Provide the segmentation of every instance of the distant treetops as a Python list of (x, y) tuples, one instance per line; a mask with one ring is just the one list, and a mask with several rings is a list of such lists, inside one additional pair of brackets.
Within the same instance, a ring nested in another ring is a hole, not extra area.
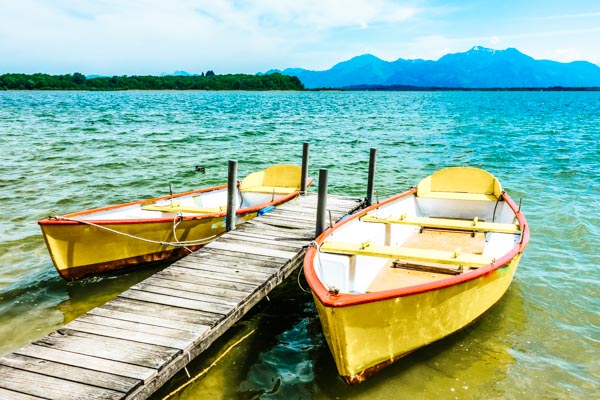
[(88, 78), (79, 72), (63, 75), (51, 75), (38, 73), (34, 74), (26, 74), (12, 73), (0, 75), (0, 90), (82, 90), (101, 91), (124, 90), (250, 90), (254, 91), (277, 90), (305, 90), (304, 86), (298, 77), (284, 75), (277, 73), (262, 75), (232, 74), (218, 75), (210, 70), (200, 75), (172, 76), (121, 76)]

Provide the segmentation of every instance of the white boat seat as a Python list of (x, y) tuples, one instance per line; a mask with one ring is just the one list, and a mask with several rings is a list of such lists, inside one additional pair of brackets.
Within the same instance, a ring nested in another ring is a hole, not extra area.
[(377, 245), (371, 245), (369, 241), (362, 243), (344, 242), (326, 241), (319, 248), (322, 252), (339, 254), (389, 258), (420, 262), (426, 262), (449, 265), (457, 265), (473, 267), (480, 267), (494, 262), (494, 257), (469, 253), (463, 253), (458, 249), (454, 251), (445, 251), (404, 247)]
[(472, 220), (455, 219), (408, 216), (405, 214), (383, 218), (368, 214), (360, 219), (364, 222), (370, 222), (390, 224), (398, 224), (415, 225), (427, 228), (445, 229), (475, 232), (490, 232), (516, 234), (520, 233), (520, 226), (517, 224), (511, 224), (479, 221), (476, 217)]

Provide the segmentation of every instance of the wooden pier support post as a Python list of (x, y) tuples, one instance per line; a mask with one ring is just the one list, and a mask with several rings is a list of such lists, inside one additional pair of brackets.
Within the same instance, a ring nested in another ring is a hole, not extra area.
[(326, 221), (327, 194), (328, 180), (328, 169), (320, 169), (319, 175), (318, 198), (315, 237), (319, 236), (325, 229)]
[(228, 167), (228, 178), (227, 201), (226, 228), (226, 232), (235, 229), (235, 215), (237, 207), (236, 195), (237, 193), (237, 160), (230, 160)]
[(302, 166), (300, 190), (300, 194), (304, 195), (306, 192), (307, 187), (308, 171), (309, 144), (310, 143), (304, 142), (306, 143), (303, 143)]
[(374, 190), (374, 178), (375, 174), (376, 154), (377, 150), (375, 148), (371, 148), (370, 151), (369, 168), (368, 173), (367, 194), (366, 198), (367, 206), (370, 206), (372, 203), (373, 194)]

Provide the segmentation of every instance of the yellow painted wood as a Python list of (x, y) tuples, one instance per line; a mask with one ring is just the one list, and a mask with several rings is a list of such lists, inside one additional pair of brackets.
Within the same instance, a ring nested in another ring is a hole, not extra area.
[(418, 184), (417, 191), (417, 197), (465, 200), (472, 200), (495, 201), (500, 197), (502, 191), (502, 187), (498, 180), (491, 174), (481, 169), (469, 167), (451, 167), (440, 170), (424, 179)]
[(400, 259), (412, 261), (418, 261), (452, 265), (460, 265), (474, 267), (478, 267), (489, 264), (493, 262), (493, 257), (469, 253), (463, 253), (458, 249), (454, 251), (445, 251), (391, 246), (373, 245), (362, 243), (341, 242), (327, 241), (320, 246), (320, 251), (330, 253), (376, 257)]
[(254, 187), (242, 189), (241, 192), (253, 192), (260, 193), (289, 194), (299, 189), (295, 187), (268, 186), (254, 186)]
[(401, 224), (414, 225), (431, 228), (481, 232), (491, 232), (515, 234), (520, 233), (520, 228), (518, 224), (513, 224), (486, 222), (481, 222), (476, 217), (473, 221), (465, 220), (442, 218), (418, 217), (407, 217), (406, 214), (384, 218), (368, 214), (361, 218), (361, 221), (370, 222), (392, 224)]
[(517, 267), (520, 256), (516, 256), (510, 263), (508, 267), (499, 269), (473, 280), (436, 290), (383, 300), (341, 307), (329, 307), (320, 302), (317, 296), (313, 296), (322, 325), (324, 334), (333, 355), (339, 374), (347, 378), (360, 378), (362, 372), (392, 359), (396, 359), (417, 349), (440, 339), (462, 328), (472, 322), (496, 303), (508, 289)]
[(225, 212), (227, 207), (226, 206), (216, 207), (200, 207), (192, 205), (187, 205), (183, 206), (178, 202), (174, 202), (168, 205), (160, 206), (153, 204), (146, 205), (142, 206), (142, 210), (149, 211), (174, 212), (198, 213), (201, 214), (211, 214)]
[(281, 165), (275, 165), (258, 172), (253, 173), (244, 178), (240, 185), (240, 191), (244, 192), (246, 191), (268, 193), (273, 193), (274, 188), (276, 194), (288, 194), (299, 189), (301, 177), (301, 167), (294, 165), (283, 164)]
[[(42, 230), (55, 266), (59, 272), (71, 268), (154, 254), (176, 248), (171, 246), (160, 244), (160, 242), (172, 242), (177, 240), (198, 240), (207, 239), (225, 232), (223, 217), (189, 221), (185, 220), (178, 223), (176, 229), (177, 239), (173, 235), (173, 222), (166, 222), (147, 224), (118, 224), (110, 225), (110, 229), (119, 232), (119, 234), (94, 226), (84, 224), (74, 225), (41, 225)], [(133, 237), (146, 239), (157, 243), (137, 239)], [(243, 220), (247, 220), (257, 214), (253, 214)]]

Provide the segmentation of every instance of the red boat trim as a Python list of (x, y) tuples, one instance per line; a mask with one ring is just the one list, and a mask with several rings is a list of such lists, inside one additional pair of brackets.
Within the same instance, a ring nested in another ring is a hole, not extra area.
[[(522, 231), (520, 242), (509, 252), (495, 262), (464, 274), (454, 276), (438, 281), (386, 291), (361, 294), (336, 294), (330, 293), (317, 276), (313, 263), (317, 250), (313, 245), (308, 249), (305, 258), (304, 273), (308, 283), (315, 294), (326, 307), (341, 307), (350, 306), (417, 294), (440, 289), (452, 286), (473, 280), (494, 272), (501, 268), (508, 266), (511, 260), (525, 249), (529, 241), (529, 227), (523, 214), (508, 194), (503, 193), (502, 198), (514, 212)], [(416, 194), (416, 187), (377, 204), (370, 206), (338, 223), (326, 230), (315, 240), (319, 246), (331, 233), (346, 224), (359, 218), (367, 213), (376, 209), (383, 205), (393, 202), (401, 198)]]

